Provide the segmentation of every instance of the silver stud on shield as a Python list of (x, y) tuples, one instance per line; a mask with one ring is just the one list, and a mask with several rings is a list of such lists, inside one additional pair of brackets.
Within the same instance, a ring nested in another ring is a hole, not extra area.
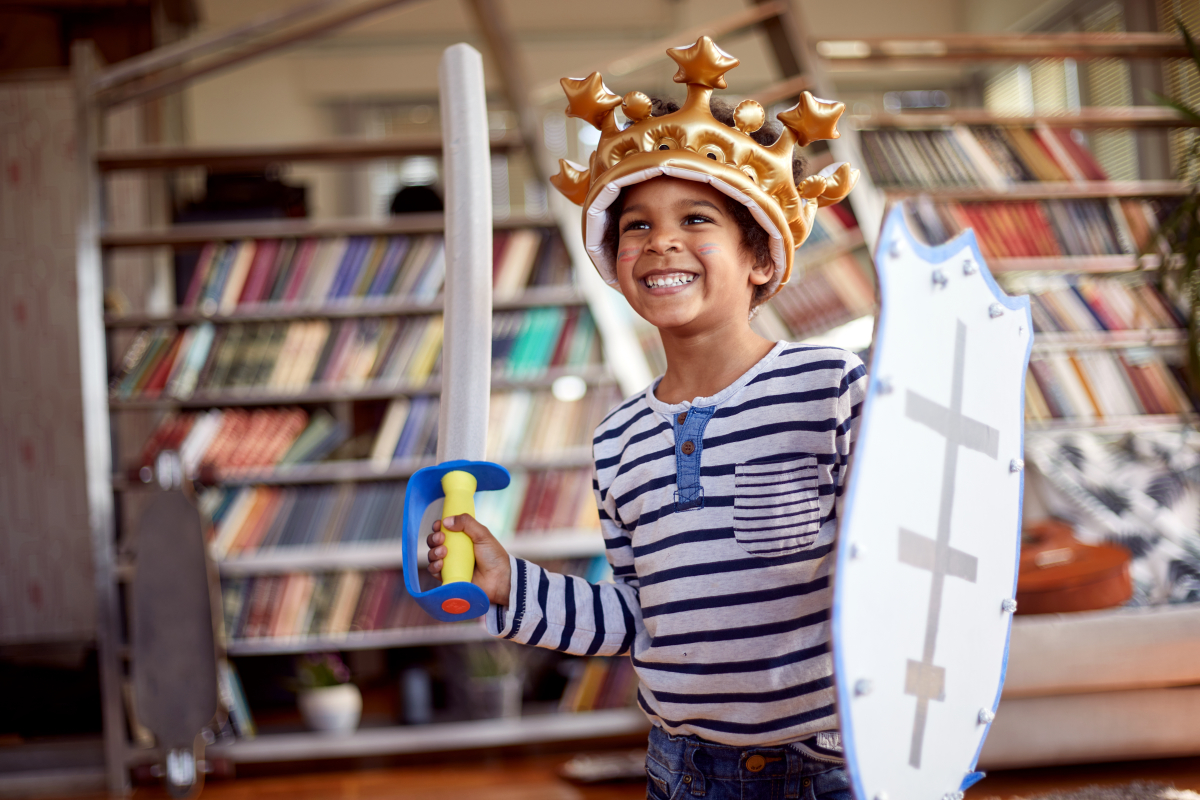
[(999, 303), (993, 303), (989, 306), (988, 311), (989, 317), (993, 318), (998, 318), (1004, 314), (1004, 307)]
[(1002, 600), (1001, 607), (1002, 611), (1008, 613), (1015, 613), (1017, 607), (1017, 603), (1015, 599), (1007, 598)]
[(868, 679), (860, 679), (854, 683), (854, 693), (858, 696), (865, 696), (871, 693), (873, 686), (872, 682)]
[(995, 716), (994, 711), (984, 708), (979, 710), (977, 718), (980, 724), (989, 724), (994, 720)]

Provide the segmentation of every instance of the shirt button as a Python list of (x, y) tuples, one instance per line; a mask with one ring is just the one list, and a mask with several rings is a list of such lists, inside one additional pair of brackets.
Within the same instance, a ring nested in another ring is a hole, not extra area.
[(802, 787), (806, 787), (810, 786), (811, 782), (811, 778), (805, 778), (803, 779), (802, 780)]
[(685, 423), (687, 416), (687, 412), (681, 412), (677, 417), (677, 423), (681, 425)]
[(684, 455), (691, 455), (695, 451), (695, 447), (694, 443), (690, 439), (682, 444), (681, 450)]
[(766, 766), (766, 760), (762, 755), (756, 754), (747, 758), (745, 764), (747, 769), (753, 772), (759, 772)]
[(683, 778), (683, 782), (689, 784), (690, 784), (692, 780), (692, 776), (686, 774)]

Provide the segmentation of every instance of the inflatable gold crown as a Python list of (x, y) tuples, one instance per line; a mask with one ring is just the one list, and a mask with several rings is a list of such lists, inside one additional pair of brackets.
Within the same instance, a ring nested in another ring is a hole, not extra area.
[[(740, 63), (705, 36), (689, 47), (668, 49), (667, 53), (680, 67), (673, 80), (687, 85), (687, 100), (677, 112), (651, 117), (651, 99), (637, 90), (620, 97), (608, 90), (598, 71), (583, 79), (564, 78), (560, 81), (569, 102), (566, 114), (582, 119), (601, 131), (601, 137), (587, 167), (560, 159), (560, 172), (550, 180), (561, 193), (584, 208), (584, 240), (590, 256), (607, 283), (617, 286), (613, 255), (603, 248), (606, 212), (624, 187), (662, 175), (704, 182), (745, 205), (769, 236), (775, 272), (767, 288), (770, 296), (790, 277), (795, 248), (804, 242), (811, 229), (817, 208), (841, 201), (855, 185), (859, 173), (847, 163), (833, 165), (795, 185), (792, 172), (793, 146), (839, 137), (836, 125), (845, 104), (822, 101), (803, 91), (797, 105), (777, 115), (784, 128), (779, 138), (770, 146), (761, 145), (750, 136), (765, 123), (765, 111), (757, 101), (745, 100), (734, 109), (735, 129), (713, 118), (710, 107), (712, 90), (728, 88), (723, 75)], [(619, 105), (631, 124), (620, 130), (614, 113)]]

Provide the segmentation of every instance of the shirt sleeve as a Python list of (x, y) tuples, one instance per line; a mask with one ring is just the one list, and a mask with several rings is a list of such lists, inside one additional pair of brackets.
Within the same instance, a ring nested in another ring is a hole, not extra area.
[(848, 352), (839, 388), (836, 413), (835, 446), (837, 454), (835, 481), (836, 489), (835, 498), (841, 499), (845, 485), (847, 470), (856, 440), (863, 405), (866, 395), (868, 380), (866, 370), (861, 360), (854, 355)]
[(631, 538), (615, 514), (615, 504), (607, 492), (602, 492), (594, 475), (593, 486), (597, 501), (607, 557), (613, 571), (613, 583), (592, 584), (581, 578), (550, 572), (525, 560), (509, 556), (513, 579), (506, 606), (492, 605), (486, 618), (487, 630), (495, 637), (580, 655), (616, 656), (629, 653), (642, 622)]

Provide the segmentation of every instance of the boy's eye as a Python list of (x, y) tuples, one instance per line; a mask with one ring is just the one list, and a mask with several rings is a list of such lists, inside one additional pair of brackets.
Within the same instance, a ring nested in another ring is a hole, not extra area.
[(713, 220), (703, 215), (697, 214), (692, 214), (685, 217), (684, 222), (685, 225), (689, 225), (705, 223), (712, 223)]
[(624, 233), (633, 230), (641, 230), (646, 229), (650, 226), (644, 221), (638, 220), (634, 220), (627, 223), (621, 227), (621, 232)]

